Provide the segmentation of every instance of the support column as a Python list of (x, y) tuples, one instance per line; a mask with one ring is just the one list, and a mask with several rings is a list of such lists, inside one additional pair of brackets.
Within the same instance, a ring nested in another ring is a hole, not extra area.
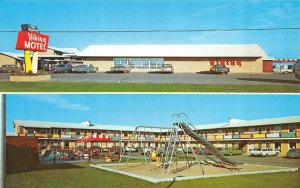
[(37, 74), (38, 66), (38, 52), (33, 52), (32, 63), (32, 72), (33, 74)]
[(32, 66), (31, 59), (31, 55), (29, 50), (24, 50), (25, 67), (25, 73), (29, 73), (32, 72)]

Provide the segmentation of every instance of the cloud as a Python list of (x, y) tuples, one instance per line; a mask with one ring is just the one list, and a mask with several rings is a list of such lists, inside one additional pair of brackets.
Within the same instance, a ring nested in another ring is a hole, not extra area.
[(60, 108), (73, 110), (80, 111), (89, 111), (90, 109), (90, 107), (89, 106), (85, 106), (81, 104), (77, 103), (70, 102), (65, 99), (61, 96), (57, 95), (43, 94), (45, 95), (31, 95), (29, 96), (25, 95), (26, 98), (29, 98), (36, 101), (42, 102), (46, 102), (46, 103), (55, 105)]

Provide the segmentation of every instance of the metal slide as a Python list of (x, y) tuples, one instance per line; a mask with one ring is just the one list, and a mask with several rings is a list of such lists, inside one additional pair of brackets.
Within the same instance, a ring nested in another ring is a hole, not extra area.
[(186, 134), (193, 138), (193, 139), (197, 141), (201, 144), (205, 146), (210, 152), (211, 154), (215, 156), (223, 162), (227, 163), (231, 165), (234, 165), (241, 164), (243, 163), (236, 162), (230, 159), (223, 154), (219, 151), (209, 142), (200, 135), (199, 135), (187, 125), (185, 123), (181, 122), (182, 123), (177, 124), (178, 127), (182, 129), (185, 133)]

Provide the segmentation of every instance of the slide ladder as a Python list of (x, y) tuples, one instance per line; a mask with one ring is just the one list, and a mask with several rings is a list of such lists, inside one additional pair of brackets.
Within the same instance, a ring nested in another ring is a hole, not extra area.
[(213, 144), (209, 142), (204, 138), (200, 135), (198, 134), (187, 125), (184, 123), (182, 122), (176, 125), (185, 132), (185, 134), (189, 135), (191, 137), (199, 143), (203, 145), (208, 149), (211, 154), (215, 156), (223, 162), (221, 163), (227, 163), (227, 164), (235, 166), (236, 165), (241, 164), (243, 163), (236, 162), (230, 159), (223, 154), (217, 149), (213, 146)]

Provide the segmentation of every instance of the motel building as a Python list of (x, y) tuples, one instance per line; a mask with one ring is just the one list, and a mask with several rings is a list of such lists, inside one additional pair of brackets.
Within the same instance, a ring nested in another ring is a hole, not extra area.
[[(140, 130), (141, 137), (133, 136), (135, 126), (95, 125), (89, 122), (79, 123), (43, 122), (39, 121), (16, 120), (13, 122), (17, 136), (34, 136), (38, 138), (39, 146), (44, 147), (59, 146), (63, 148), (75, 148), (84, 145), (88, 147), (95, 146), (99, 146), (103, 148), (109, 148), (120, 145), (125, 146), (133, 141), (135, 147), (145, 147), (149, 146), (156, 147), (164, 147), (168, 136), (166, 129), (155, 128)], [(213, 144), (216, 148), (233, 148), (242, 149), (245, 154), (249, 154), (251, 149), (258, 148), (271, 148), (280, 151), (279, 155), (285, 155), (289, 149), (300, 148), (300, 116), (292, 116), (279, 118), (252, 120), (240, 120), (232, 119), (225, 123), (201, 125), (196, 125), (197, 133), (201, 135)], [(76, 140), (81, 136), (89, 136), (96, 134), (105, 135), (113, 138), (108, 142), (104, 142), (80, 143)], [(179, 132), (179, 137), (182, 143), (187, 146), (187, 141), (190, 141), (192, 147), (203, 147), (188, 136), (184, 136), (183, 132)]]
[[(217, 64), (225, 65), (229, 68), (231, 73), (255, 73), (272, 72), (273, 69), (272, 64), (274, 59), (270, 58), (264, 50), (258, 44), (227, 44), (205, 45), (193, 45), (171, 44), (147, 45), (90, 45), (80, 52), (75, 48), (63, 48), (49, 47), (47, 52), (39, 52), (39, 67), (50, 67), (59, 64), (71, 64), (75, 65), (80, 64), (91, 64), (96, 67), (98, 67), (98, 72), (105, 72), (109, 71), (113, 65), (123, 64), (132, 68), (132, 72), (152, 72), (159, 71), (163, 64), (172, 64), (175, 73), (199, 73), (209, 71), (210, 67)], [(9, 61), (2, 60), (4, 55), (8, 56), (12, 53), (4, 53), (0, 53), (0, 65), (9, 63), (17, 63), (15, 58), (24, 59), (23, 53), (17, 56), (9, 56), (13, 59)]]

